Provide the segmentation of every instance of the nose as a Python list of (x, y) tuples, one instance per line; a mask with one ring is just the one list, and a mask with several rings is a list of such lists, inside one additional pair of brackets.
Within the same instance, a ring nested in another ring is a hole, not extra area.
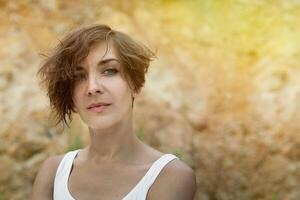
[(101, 82), (98, 77), (92, 75), (90, 76), (89, 77), (87, 89), (87, 94), (88, 96), (92, 96), (98, 94), (102, 94), (103, 92), (103, 87)]

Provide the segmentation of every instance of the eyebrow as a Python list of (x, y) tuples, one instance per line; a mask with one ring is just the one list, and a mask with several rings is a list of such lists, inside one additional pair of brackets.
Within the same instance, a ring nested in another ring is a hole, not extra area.
[[(100, 60), (97, 64), (97, 66), (100, 66), (110, 62), (115, 61), (119, 63), (121, 62), (117, 59), (115, 58), (108, 58), (106, 59)], [(84, 67), (80, 65), (78, 65), (77, 67), (76, 65), (76, 70), (84, 70), (85, 71)]]
[(99, 66), (110, 62), (115, 61), (119, 63), (121, 62), (117, 59), (115, 58), (108, 58), (106, 59), (100, 60), (97, 65)]

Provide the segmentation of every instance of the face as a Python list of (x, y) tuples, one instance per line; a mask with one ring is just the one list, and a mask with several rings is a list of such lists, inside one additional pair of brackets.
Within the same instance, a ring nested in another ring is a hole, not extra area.
[(113, 126), (131, 117), (132, 109), (132, 98), (137, 96), (138, 93), (132, 91), (121, 72), (122, 67), (115, 50), (112, 45), (107, 49), (107, 42), (101, 42), (92, 46), (86, 59), (80, 64), (82, 65), (76, 67), (76, 80), (74, 89), (73, 98), (75, 109), (85, 123), (92, 129), (105, 129)]

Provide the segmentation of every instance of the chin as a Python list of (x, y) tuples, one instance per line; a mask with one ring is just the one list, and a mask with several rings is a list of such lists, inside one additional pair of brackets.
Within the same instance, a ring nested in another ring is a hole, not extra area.
[(107, 129), (114, 126), (117, 122), (118, 124), (117, 120), (109, 118), (102, 118), (98, 117), (100, 118), (86, 119), (82, 121), (89, 127), (89, 128), (97, 130), (106, 129)]
[(113, 114), (100, 116), (80, 115), (82, 120), (89, 128), (97, 130), (106, 129), (107, 129), (116, 125), (120, 123), (122, 123), (123, 120), (122, 119), (126, 118), (124, 114), (122, 113), (117, 113)]
[(111, 124), (106, 124), (108, 123), (104, 124), (92, 124), (88, 125), (89, 128), (95, 130), (103, 130), (111, 128), (113, 125)]
[(83, 122), (91, 129), (98, 129), (96, 130), (106, 129), (112, 127), (114, 123), (102, 120), (101, 121), (99, 120), (97, 121), (89, 121)]

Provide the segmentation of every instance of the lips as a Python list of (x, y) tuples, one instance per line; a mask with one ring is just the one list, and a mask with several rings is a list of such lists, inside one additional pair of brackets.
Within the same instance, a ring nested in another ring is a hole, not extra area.
[(91, 104), (86, 108), (89, 110), (96, 113), (100, 113), (106, 110), (108, 106), (112, 105), (111, 104), (105, 103), (99, 102), (101, 103), (95, 103)]
[(99, 102), (101, 103), (96, 103), (90, 104), (87, 108), (87, 109), (91, 109), (97, 107), (108, 106), (111, 104), (105, 103)]

